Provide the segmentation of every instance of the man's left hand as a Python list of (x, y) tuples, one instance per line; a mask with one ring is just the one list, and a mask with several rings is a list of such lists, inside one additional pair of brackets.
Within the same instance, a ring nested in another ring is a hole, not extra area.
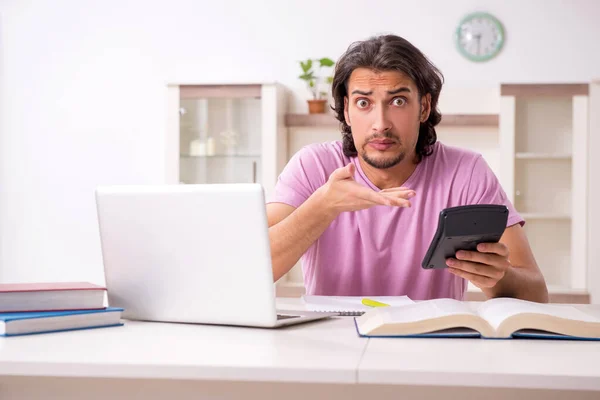
[(456, 258), (449, 258), (445, 261), (449, 267), (450, 272), (469, 281), (479, 288), (484, 289), (492, 288), (504, 277), (511, 265), (508, 259), (509, 253), (508, 247), (504, 244), (499, 242), (497, 243), (480, 243), (477, 247), (477, 251), (469, 251), (461, 250), (456, 253)]

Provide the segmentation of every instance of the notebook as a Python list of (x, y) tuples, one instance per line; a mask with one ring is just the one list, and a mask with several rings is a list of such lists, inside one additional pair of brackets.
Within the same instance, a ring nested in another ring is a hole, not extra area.
[(14, 336), (75, 330), (97, 328), (124, 325), (121, 321), (122, 308), (109, 307), (101, 310), (91, 310), (69, 311), (45, 312), (7, 313), (0, 313), (0, 336)]
[[(362, 300), (368, 297), (360, 296), (332, 296), (310, 295), (304, 295), (302, 298), (307, 310), (321, 312), (335, 312), (339, 315), (354, 316), (359, 316), (363, 314), (368, 310), (373, 308), (362, 304)], [(400, 306), (415, 303), (407, 296), (370, 296), (369, 299), (392, 306)]]
[(495, 298), (481, 303), (474, 309), (467, 303), (452, 299), (441, 299), (429, 300), (396, 307), (383, 307), (373, 308), (355, 319), (356, 332), (362, 337), (471, 337), (503, 339), (526, 338), (600, 340), (600, 318), (582, 311), (571, 305), (555, 304), (544, 304), (509, 298)]

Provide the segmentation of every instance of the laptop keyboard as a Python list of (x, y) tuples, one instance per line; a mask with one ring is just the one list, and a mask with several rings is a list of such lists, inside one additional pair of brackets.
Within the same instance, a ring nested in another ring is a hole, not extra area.
[(289, 315), (277, 314), (277, 320), (283, 320), (293, 318), (298, 318), (301, 316), (295, 315)]

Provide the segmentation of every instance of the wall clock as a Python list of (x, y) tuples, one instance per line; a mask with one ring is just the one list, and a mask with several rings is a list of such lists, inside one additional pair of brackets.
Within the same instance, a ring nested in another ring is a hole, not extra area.
[(478, 12), (469, 14), (461, 20), (456, 30), (455, 39), (457, 48), (463, 56), (472, 61), (480, 62), (489, 60), (497, 56), (503, 46), (505, 37), (503, 25), (499, 20), (490, 14), (482, 12)]

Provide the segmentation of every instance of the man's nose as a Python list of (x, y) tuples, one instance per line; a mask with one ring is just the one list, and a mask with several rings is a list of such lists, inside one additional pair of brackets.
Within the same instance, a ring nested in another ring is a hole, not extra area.
[(391, 122), (388, 117), (385, 107), (379, 107), (375, 110), (375, 115), (372, 127), (372, 133), (385, 133), (391, 129)]

